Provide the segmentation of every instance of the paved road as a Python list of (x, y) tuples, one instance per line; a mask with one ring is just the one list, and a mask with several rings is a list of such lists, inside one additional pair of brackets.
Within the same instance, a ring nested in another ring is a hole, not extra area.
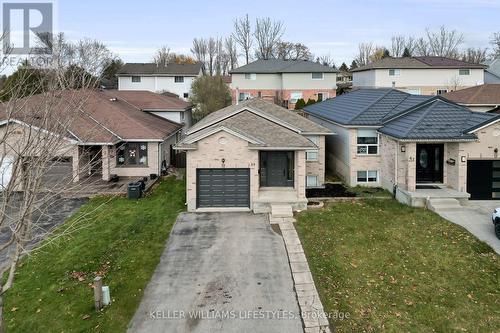
[[(146, 290), (141, 304), (129, 326), (129, 332), (262, 332), (271, 333), (276, 332), (291, 333), (303, 331), (286, 252), (281, 236), (272, 231), (265, 215), (256, 215), (249, 213), (208, 213), (204, 214), (182, 213), (175, 224), (160, 262)], [(262, 316), (266, 318), (250, 319), (243, 318)], [(223, 315), (237, 318), (220, 319)], [(193, 318), (201, 313), (205, 318)]]
[(489, 200), (481, 201), (470, 200), (464, 208), (462, 209), (450, 211), (444, 211), (438, 212), (441, 216), (452, 222), (462, 226), (479, 239), (489, 245), (500, 255), (500, 240), (496, 237), (491, 217), (494, 208), (500, 207), (500, 201)]

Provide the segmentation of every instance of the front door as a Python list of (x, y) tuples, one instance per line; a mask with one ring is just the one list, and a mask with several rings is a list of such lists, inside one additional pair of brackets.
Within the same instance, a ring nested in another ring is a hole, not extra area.
[(416, 183), (443, 183), (443, 160), (444, 144), (417, 144), (416, 155)]
[(264, 187), (282, 187), (293, 186), (293, 152), (279, 151), (274, 152), (272, 151), (260, 153), (260, 185)]

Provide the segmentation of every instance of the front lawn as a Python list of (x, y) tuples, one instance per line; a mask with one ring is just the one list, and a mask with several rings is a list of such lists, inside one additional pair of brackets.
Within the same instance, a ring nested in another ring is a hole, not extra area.
[(500, 258), (486, 245), (459, 226), (455, 225), (424, 209), (413, 208), (402, 205), (393, 200), (366, 200), (355, 202), (334, 203), (324, 210), (310, 210), (299, 215), (297, 229), (326, 312), (349, 314), (349, 318), (342, 320), (331, 319), (330, 324), (339, 332), (376, 332), (380, 331), (401, 332), (446, 332), (450, 331), (471, 332), (492, 332), (500, 329)]
[[(157, 264), (172, 226), (179, 212), (184, 211), (185, 193), (184, 182), (169, 176), (158, 185), (148, 197), (136, 201), (118, 197), (98, 197), (91, 200), (60, 228), (59, 232), (71, 231), (67, 234), (57, 238), (24, 260), (18, 270), (13, 288), (8, 291), (5, 298), (5, 323), (9, 332), (124, 332), (140, 301), (144, 290)], [(95, 312), (91, 284), (97, 272), (103, 276), (104, 284), (110, 286), (112, 304), (99, 313)], [(74, 224), (79, 218), (83, 221)]]

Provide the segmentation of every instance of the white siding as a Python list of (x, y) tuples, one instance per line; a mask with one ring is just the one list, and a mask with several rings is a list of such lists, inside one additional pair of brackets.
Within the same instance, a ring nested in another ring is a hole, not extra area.
[(120, 76), (118, 79), (118, 90), (143, 90), (155, 92), (162, 92), (167, 91), (178, 95), (182, 99), (187, 99), (183, 97), (185, 93), (190, 94), (191, 92), (191, 87), (192, 83), (196, 77), (190, 76), (184, 76), (184, 82), (175, 83), (175, 76), (141, 76), (141, 82), (132, 82), (132, 76)]
[(230, 87), (233, 89), (244, 89), (281, 90), (282, 86), (281, 75), (279, 74), (257, 74), (255, 80), (245, 79), (245, 74), (232, 74), (231, 76), (232, 78)]
[(371, 70), (368, 71), (354, 72), (353, 73), (353, 86), (358, 87), (375, 87), (376, 84), (375, 79), (375, 71)]

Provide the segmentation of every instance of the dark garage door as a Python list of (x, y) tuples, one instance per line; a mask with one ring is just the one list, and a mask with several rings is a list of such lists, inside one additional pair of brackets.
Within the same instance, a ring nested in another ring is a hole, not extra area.
[(467, 192), (471, 195), (470, 199), (481, 200), (500, 199), (500, 160), (496, 161), (488, 160), (469, 160), (467, 170)]
[(197, 169), (197, 207), (249, 207), (250, 178), (249, 173), (249, 169), (236, 169), (213, 168), (209, 169)]

